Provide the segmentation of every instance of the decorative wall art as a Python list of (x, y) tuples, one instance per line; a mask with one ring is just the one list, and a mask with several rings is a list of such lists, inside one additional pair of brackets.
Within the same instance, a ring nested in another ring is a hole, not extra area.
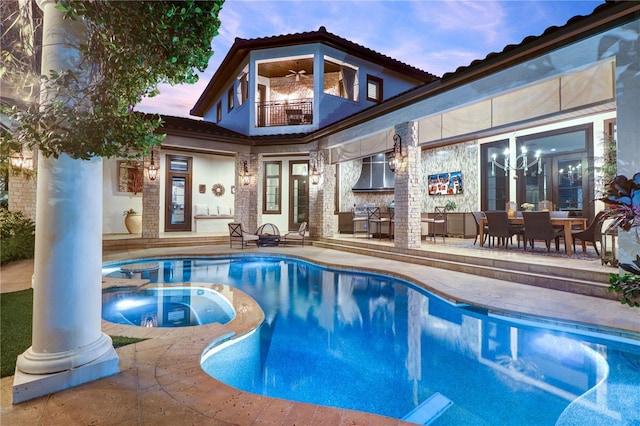
[(199, 193), (203, 194), (206, 193), (206, 185), (204, 184), (199, 184)]
[(213, 194), (217, 197), (224, 195), (225, 191), (225, 189), (223, 185), (219, 183), (213, 185), (212, 190)]
[(428, 175), (428, 191), (429, 195), (452, 195), (463, 194), (463, 183), (461, 170), (460, 171), (452, 172)]
[(142, 192), (143, 182), (143, 168), (140, 162), (133, 161), (118, 161), (118, 192), (130, 192), (136, 194)]

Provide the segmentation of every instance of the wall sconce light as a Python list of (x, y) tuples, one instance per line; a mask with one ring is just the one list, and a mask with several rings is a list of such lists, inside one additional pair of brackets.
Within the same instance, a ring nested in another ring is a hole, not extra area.
[(12, 168), (18, 169), (33, 170), (33, 156), (29, 153), (23, 153), (21, 149), (21, 151), (15, 153), (9, 156), (9, 161)]
[(310, 178), (311, 184), (316, 185), (319, 183), (320, 179), (320, 175), (317, 169), (316, 165), (317, 161), (314, 161), (313, 164), (311, 171)]
[(151, 154), (151, 158), (150, 163), (147, 169), (148, 169), (148, 176), (151, 181), (155, 181), (156, 180), (158, 175), (159, 167), (155, 162), (154, 157), (154, 152), (152, 149)]
[(400, 168), (402, 161), (402, 157), (401, 138), (399, 134), (395, 134), (393, 137), (394, 144), (394, 148), (392, 152), (387, 153), (387, 159), (390, 171), (394, 173)]
[(509, 169), (518, 170), (523, 170), (526, 175), (528, 169), (537, 163), (537, 172), (538, 174), (542, 173), (541, 160), (541, 150), (536, 150), (533, 161), (529, 163), (527, 156), (528, 151), (526, 147), (522, 145), (521, 150), (521, 154), (516, 157), (515, 166), (510, 165), (509, 155), (510, 153), (508, 148), (503, 152), (504, 158), (504, 164), (497, 163), (497, 154), (492, 154), (492, 176), (495, 176), (495, 165), (504, 171), (507, 177)]
[(244, 186), (246, 186), (250, 184), (250, 176), (249, 172), (248, 163), (245, 159), (243, 165), (243, 171), (241, 175), (240, 176), (240, 180)]

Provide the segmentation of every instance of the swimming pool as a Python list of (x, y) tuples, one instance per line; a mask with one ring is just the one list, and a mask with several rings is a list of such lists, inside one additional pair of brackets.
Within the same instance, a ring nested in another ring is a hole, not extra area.
[[(238, 288), (258, 301), (265, 313), (265, 321), (258, 330), (235, 343), (216, 346), (202, 356), (202, 366), (210, 375), (236, 388), (263, 395), (353, 409), (401, 418), (433, 396), (439, 395), (452, 402), (433, 424), (572, 424), (589, 419), (590, 424), (624, 424), (624, 419), (635, 414), (640, 403), (640, 350), (637, 343), (611, 340), (606, 336), (555, 326), (553, 330), (541, 323), (495, 316), (469, 306), (454, 306), (406, 282), (384, 276), (353, 271), (333, 270), (290, 258), (248, 255), (225, 258), (159, 260), (158, 282), (172, 283), (190, 281), (224, 283)], [(426, 412), (435, 408), (425, 405)]]

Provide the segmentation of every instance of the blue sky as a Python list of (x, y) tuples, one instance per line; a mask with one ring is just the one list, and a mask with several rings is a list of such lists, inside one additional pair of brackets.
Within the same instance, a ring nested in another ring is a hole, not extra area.
[(190, 118), (189, 112), (224, 58), (236, 37), (247, 39), (318, 30), (319, 26), (325, 26), (327, 31), (438, 76), (470, 64), (473, 60), (485, 58), (489, 53), (502, 51), (508, 44), (519, 44), (525, 37), (541, 35), (548, 27), (564, 25), (572, 16), (589, 14), (605, 0), (541, 0), (535, 1), (513, 0), (508, 1), (490, 0), (444, 0), (380, 1), (362, 0), (324, 1), (302, 0), (227, 0), (220, 14), (221, 26), (212, 44), (214, 52), (206, 71), (200, 75), (200, 80), (196, 85), (160, 86), (161, 95), (143, 101), (136, 110)]

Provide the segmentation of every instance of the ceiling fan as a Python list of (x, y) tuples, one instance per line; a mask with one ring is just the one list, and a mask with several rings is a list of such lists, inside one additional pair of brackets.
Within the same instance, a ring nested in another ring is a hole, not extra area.
[(291, 77), (295, 76), (295, 81), (298, 82), (300, 81), (300, 76), (303, 76), (306, 72), (304, 69), (300, 70), (298, 64), (297, 60), (296, 63), (296, 69), (299, 69), (296, 71), (289, 69), (290, 74), (287, 75), (287, 77)]

